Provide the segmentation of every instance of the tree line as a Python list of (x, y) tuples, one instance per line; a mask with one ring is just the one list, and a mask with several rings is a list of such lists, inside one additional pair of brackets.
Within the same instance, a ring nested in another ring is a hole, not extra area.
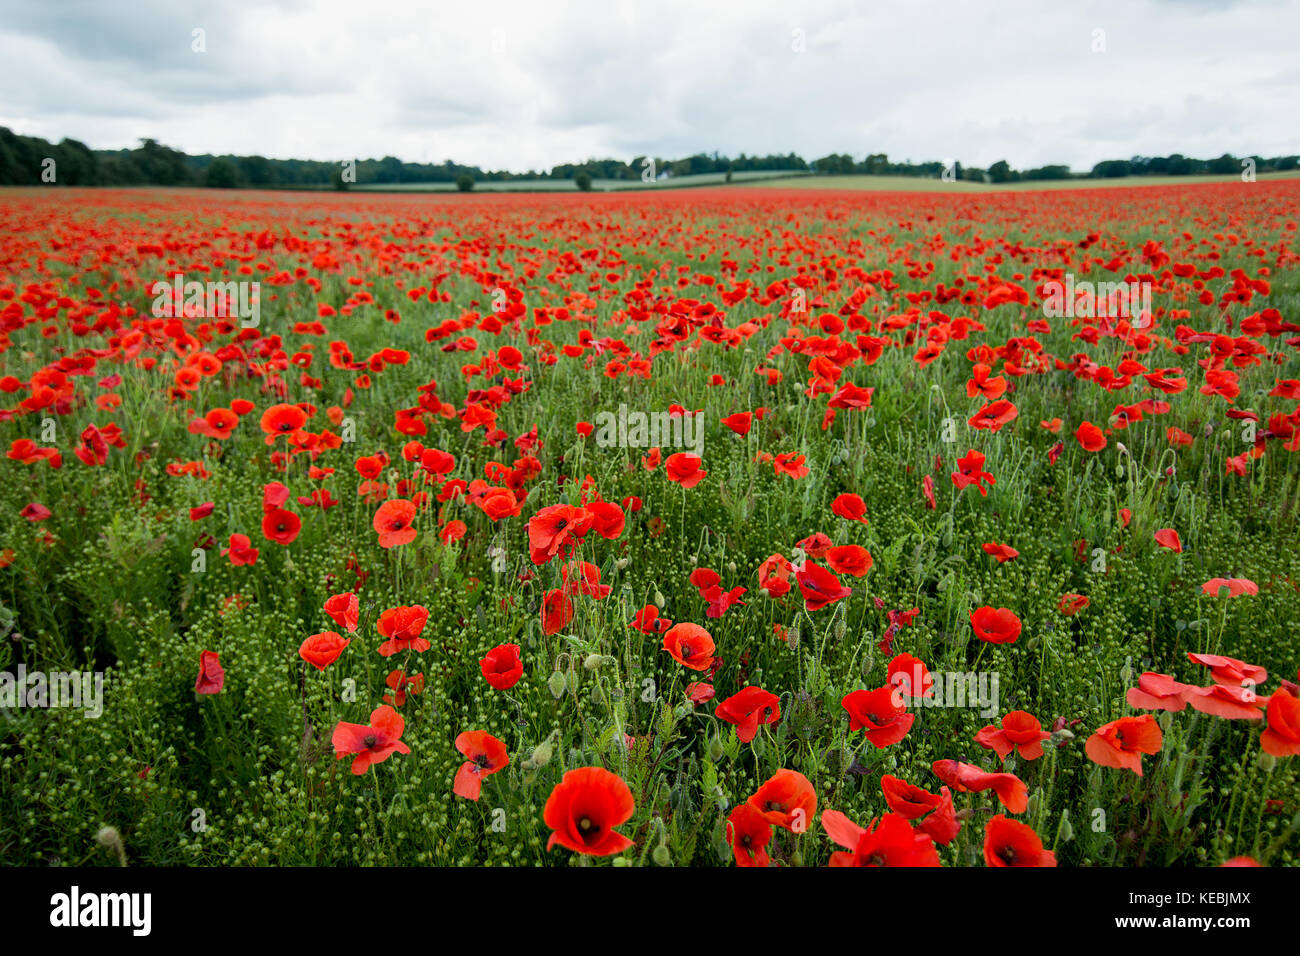
[(859, 161), (847, 154), (833, 154), (808, 162), (796, 154), (730, 157), (716, 153), (673, 159), (640, 155), (627, 162), (616, 159), (597, 159), (557, 165), (548, 170), (513, 172), (455, 163), (410, 163), (391, 157), (340, 162), (208, 154), (191, 155), (146, 137), (136, 149), (95, 150), (67, 137), (56, 144), (0, 127), (0, 185), (37, 185), (45, 183), (80, 186), (132, 186), (136, 185), (277, 188), (346, 188), (351, 184), (384, 185), (446, 182), (470, 189), (475, 182), (572, 180), (589, 189), (593, 180), (632, 181), (715, 173), (796, 171), (827, 175), (849, 174), (955, 178), (970, 181), (1002, 182), (1160, 175), (1229, 174), (1241, 172), (1244, 158), (1253, 160), (1256, 172), (1294, 170), (1300, 163), (1300, 156), (1238, 158), (1226, 153), (1215, 159), (1195, 159), (1178, 155), (1103, 161), (1080, 175), (1061, 164), (1016, 171), (1004, 159), (984, 169), (958, 163), (891, 161), (885, 153), (869, 154)]

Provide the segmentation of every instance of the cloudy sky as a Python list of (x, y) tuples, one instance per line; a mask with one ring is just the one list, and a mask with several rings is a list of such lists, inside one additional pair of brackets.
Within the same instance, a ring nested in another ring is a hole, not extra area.
[(334, 160), (394, 155), (406, 161), (456, 161), (519, 171), (594, 157), (681, 156), (696, 152), (824, 154), (885, 152), (895, 159), (954, 159), (982, 167), (1004, 157), (1019, 169), (1058, 161), (1084, 170), (1100, 159), (1145, 155), (1291, 154), (1300, 151), (1300, 3), (1295, 0), (819, 0), (801, 3), (760, 0), (494, 0), (478, 3), (393, 0), (267, 0), (253, 4), (151, 0), (0, 0), (0, 126), (53, 140), (71, 136), (97, 149), (133, 146), (146, 136), (193, 153), (227, 153)]

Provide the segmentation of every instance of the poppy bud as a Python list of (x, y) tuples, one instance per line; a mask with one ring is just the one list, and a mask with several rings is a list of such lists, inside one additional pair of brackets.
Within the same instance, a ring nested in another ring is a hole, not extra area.
[(727, 568), (730, 574), (734, 575), (737, 570), (737, 566), (735, 561), (729, 561)]
[(124, 846), (119, 831), (113, 826), (103, 826), (96, 834), (96, 840), (100, 845), (113, 850), (116, 855), (121, 866), (127, 866), (127, 861)]
[(626, 558), (620, 558), (615, 561), (615, 567), (619, 570), (625, 569), (628, 565), (630, 563), (630, 559)]
[(584, 659), (583, 666), (587, 671), (594, 671), (599, 668), (604, 659), (602, 655), (595, 653), (591, 653)]
[(553, 747), (549, 738), (536, 747), (531, 756), (526, 763), (530, 769), (540, 769), (548, 764), (552, 758), (553, 754)]
[(663, 866), (670, 866), (672, 862), (670, 853), (665, 843), (660, 843), (652, 853), (652, 858), (656, 865)]
[(1071, 841), (1074, 836), (1073, 828), (1069, 821), (1068, 815), (1068, 811), (1064, 811), (1061, 821), (1060, 830), (1061, 839), (1067, 842)]
[(657, 588), (653, 596), (653, 602), (658, 609), (663, 610), (665, 603), (665, 598)]
[(797, 649), (800, 638), (800, 631), (797, 626), (790, 629), (787, 636), (787, 642), (790, 649), (793, 650)]
[(1028, 797), (1026, 812), (1031, 815), (1036, 815), (1041, 801), (1039, 791), (1036, 791)]
[(1264, 770), (1269, 772), (1273, 771), (1276, 765), (1277, 761), (1275, 756), (1269, 753), (1261, 752), (1259, 758), (1259, 766)]
[(570, 692), (576, 697), (580, 683), (578, 675), (576, 671), (569, 671), (567, 675), (567, 685)]
[(565, 676), (561, 671), (555, 670), (548, 680), (548, 688), (555, 699), (559, 699), (564, 695), (567, 685)]
[(718, 737), (714, 734), (709, 743), (709, 756), (711, 761), (716, 762), (720, 760), (724, 754), (723, 745)]
[(599, 682), (593, 683), (589, 696), (589, 700), (593, 705), (597, 705), (601, 703), (602, 699)]

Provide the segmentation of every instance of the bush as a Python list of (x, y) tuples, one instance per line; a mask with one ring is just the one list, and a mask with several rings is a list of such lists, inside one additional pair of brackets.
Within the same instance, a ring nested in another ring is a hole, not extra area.
[(584, 171), (579, 171), (574, 177), (574, 181), (577, 188), (581, 191), (590, 191), (592, 187), (592, 178), (588, 172)]
[(473, 190), (475, 183), (473, 176), (467, 173), (462, 173), (456, 177), (456, 186), (462, 192), (469, 192)]

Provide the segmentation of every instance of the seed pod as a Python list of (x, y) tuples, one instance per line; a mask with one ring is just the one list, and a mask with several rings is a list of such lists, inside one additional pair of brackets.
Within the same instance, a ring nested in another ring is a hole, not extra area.
[(587, 655), (583, 662), (583, 667), (589, 671), (595, 671), (600, 667), (604, 659), (602, 655), (595, 653)]
[(555, 699), (559, 699), (564, 695), (567, 685), (565, 676), (561, 671), (555, 670), (548, 680), (548, 688)]
[(553, 747), (549, 739), (537, 745), (527, 763), (530, 769), (539, 769), (546, 766), (552, 758), (553, 754)]
[(652, 853), (652, 858), (656, 865), (661, 866), (671, 866), (672, 861), (670, 853), (665, 843), (660, 843)]

